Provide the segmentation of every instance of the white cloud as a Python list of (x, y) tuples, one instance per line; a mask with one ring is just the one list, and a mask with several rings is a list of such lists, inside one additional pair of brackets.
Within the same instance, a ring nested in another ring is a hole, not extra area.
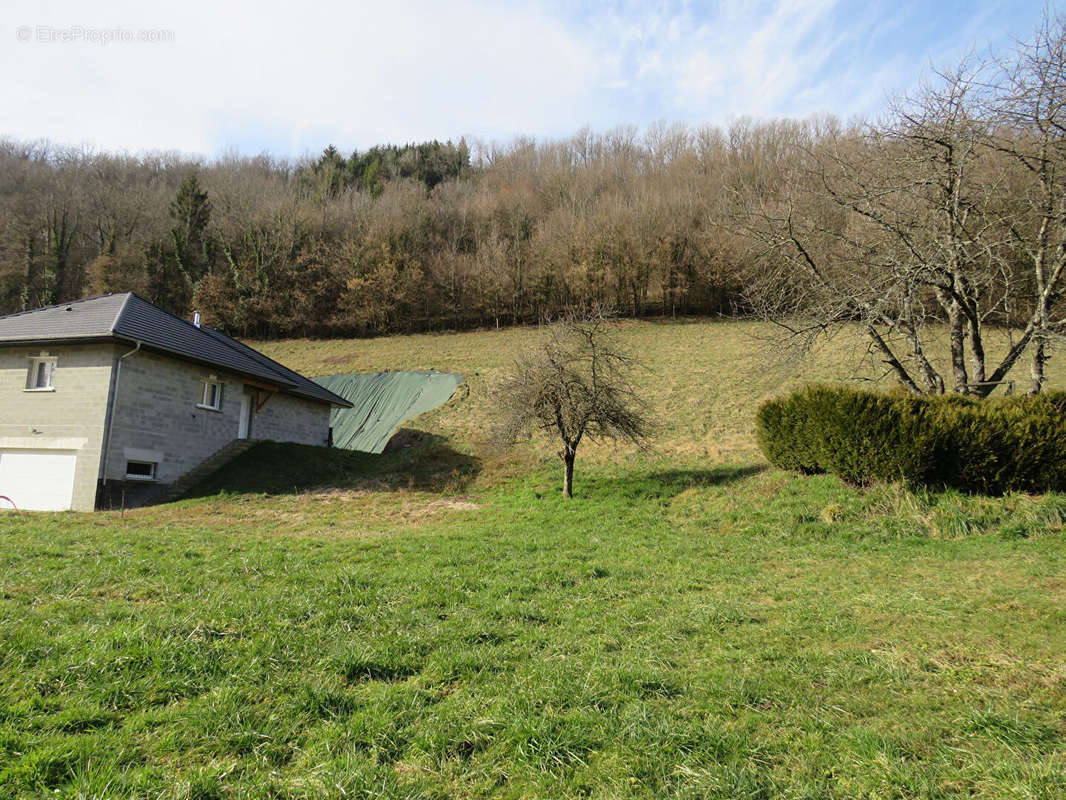
[[(254, 152), (264, 147), (285, 156), (317, 150), (331, 141), (344, 149), (388, 141), (400, 142), (465, 135), (508, 140), (514, 134), (563, 135), (589, 123), (595, 128), (660, 119), (721, 122), (740, 115), (799, 115), (828, 110), (845, 115), (879, 108), (887, 90), (910, 85), (934, 52), (951, 60), (1010, 15), (988, 0), (973, 12), (962, 3), (954, 27), (930, 19), (930, 8), (917, 0), (722, 0), (712, 6), (678, 0), (623, 0), (575, 7), (565, 0), (540, 0), (531, 4), (478, 0), (307, 3), (191, 0), (168, 6), (123, 0), (95, 4), (9, 0), (0, 34), (0, 133), (26, 139), (42, 137), (112, 149), (175, 149), (214, 155), (227, 145)], [(175, 41), (157, 44), (19, 43), (18, 26), (173, 30)]]
[(833, 39), (840, 32), (833, 19), (837, 0), (781, 0), (757, 3), (728, 0), (708, 15), (686, 4), (662, 5), (647, 8), (640, 5), (624, 6), (612, 12), (603, 28), (610, 33), (599, 41), (601, 49), (627, 52), (632, 57), (620, 60), (643, 85), (654, 83), (661, 105), (661, 113), (678, 119), (720, 118), (745, 114), (774, 114), (814, 78), (841, 49)]
[[(469, 131), (508, 137), (514, 131), (542, 131), (544, 123), (581, 115), (581, 97), (602, 83), (588, 49), (564, 26), (536, 8), (506, 9), (473, 0), (363, 5), (296, 5), (274, 1), (227, 5), (208, 2), (189, 3), (169, 9), (115, 4), (108, 10), (88, 13), (81, 3), (54, 6), (46, 13), (26, 2), (4, 14), (13, 24), (0, 34), (0, 73), (6, 102), (0, 112), (0, 130), (16, 137), (95, 142), (101, 146), (214, 152), (231, 137), (285, 138), (290, 149), (319, 148), (324, 140), (348, 146), (461, 135)], [(158, 28), (174, 30), (175, 42), (155, 44), (18, 43), (15, 28), (19, 26)]]

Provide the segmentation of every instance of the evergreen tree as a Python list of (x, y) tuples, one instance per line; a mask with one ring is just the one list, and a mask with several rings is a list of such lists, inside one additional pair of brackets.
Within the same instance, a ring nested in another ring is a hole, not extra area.
[(173, 244), (173, 256), (178, 267), (187, 277), (192, 285), (210, 271), (214, 258), (214, 250), (207, 228), (210, 221), (211, 207), (207, 192), (200, 187), (196, 173), (192, 173), (183, 182), (169, 210), (174, 226), (171, 231)]
[(147, 286), (151, 301), (171, 312), (180, 315), (187, 313), (195, 287), (212, 269), (215, 252), (214, 244), (207, 229), (210, 221), (211, 205), (206, 190), (201, 188), (196, 174), (192, 173), (181, 184), (173, 202), (169, 205), (169, 214), (173, 223), (168, 241), (149, 246), (146, 256)]

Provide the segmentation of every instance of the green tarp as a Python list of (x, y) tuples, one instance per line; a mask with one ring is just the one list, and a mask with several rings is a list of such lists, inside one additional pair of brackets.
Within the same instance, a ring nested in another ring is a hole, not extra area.
[(463, 380), (462, 375), (430, 371), (403, 371), (371, 374), (345, 374), (315, 378), (315, 382), (352, 403), (354, 408), (334, 408), (331, 413), (334, 447), (381, 454), (397, 428), (404, 422), (444, 404), (450, 399)]

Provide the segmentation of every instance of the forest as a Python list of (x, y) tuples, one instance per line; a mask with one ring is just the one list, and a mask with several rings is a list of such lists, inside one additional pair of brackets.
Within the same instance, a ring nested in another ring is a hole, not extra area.
[[(842, 325), (861, 325), (874, 354), (911, 392), (988, 394), (1024, 358), (1030, 365), (1031, 391), (1041, 390), (1044, 366), (1064, 329), (1061, 302), (1066, 246), (1066, 39), (1062, 21), (1051, 19), (1011, 52), (985, 55), (930, 75), (923, 87), (890, 101), (876, 119), (843, 121), (824, 114), (800, 120), (736, 120), (725, 126), (659, 123), (642, 130), (628, 126), (545, 141), (519, 137), (505, 144), (466, 141), (380, 146), (346, 155), (331, 145), (319, 156), (293, 160), (232, 154), (209, 159), (167, 153), (117, 154), (40, 142), (0, 141), (0, 314), (98, 294), (131, 290), (179, 315), (200, 310), (208, 324), (243, 336), (358, 336), (516, 324), (540, 320), (569, 308), (603, 304), (626, 316), (748, 314), (778, 321), (786, 338), (803, 349)], [(928, 355), (928, 329), (932, 324), (947, 328), (952, 362), (944, 369)], [(986, 356), (985, 326), (1009, 329), (1007, 355)]]
[(520, 139), (506, 145), (469, 148), (465, 142), (376, 148), (346, 157), (330, 146), (319, 158), (291, 162), (264, 156), (199, 160), (168, 154), (127, 156), (12, 141), (0, 143), (0, 311), (10, 312), (106, 292), (132, 290), (180, 315), (197, 306), (213, 324), (244, 335), (362, 335), (532, 321), (572, 304), (609, 300), (627, 314), (720, 312), (733, 308), (738, 257), (730, 251), (729, 237), (714, 226), (724, 194), (722, 160), (731, 158), (730, 134), (749, 156), (805, 131), (806, 123), (738, 124), (731, 132), (664, 125), (642, 133), (629, 126), (598, 135), (586, 130), (565, 141), (538, 142)]

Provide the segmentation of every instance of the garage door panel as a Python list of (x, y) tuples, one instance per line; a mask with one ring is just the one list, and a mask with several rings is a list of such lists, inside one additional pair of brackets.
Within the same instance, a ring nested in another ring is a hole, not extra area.
[(73, 452), (20, 450), (0, 450), (0, 494), (9, 497), (19, 509), (28, 510), (58, 511), (71, 509), (77, 454)]

